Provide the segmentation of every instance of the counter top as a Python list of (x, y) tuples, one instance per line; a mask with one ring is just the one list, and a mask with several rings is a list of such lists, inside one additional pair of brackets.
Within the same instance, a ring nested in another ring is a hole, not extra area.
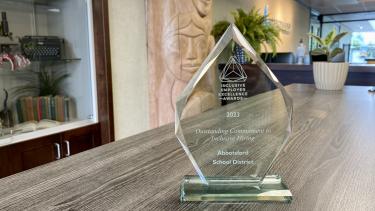
[[(267, 65), (273, 70), (295, 71), (311, 71), (313, 70), (313, 66), (311, 65), (301, 65), (295, 64), (277, 63), (268, 63)], [(373, 64), (350, 64), (349, 70), (350, 72), (367, 73), (374, 73), (375, 75), (375, 65)]]
[(184, 175), (194, 174), (192, 166), (175, 138), (173, 125), (168, 125), (58, 161), (0, 180), (0, 210), (174, 210), (228, 210), (232, 208), (238, 210), (358, 210), (375, 210), (375, 129), (375, 96), (368, 93), (368, 87), (347, 87), (341, 92), (318, 91), (311, 85), (292, 84), (286, 88), (294, 99), (295, 110), (294, 121), (294, 130), (291, 140), (278, 158), (270, 173), (277, 173), (282, 177), (293, 193), (294, 197), (292, 204), (258, 204), (254, 203), (244, 204), (179, 203), (179, 186)]
[(96, 121), (88, 119), (89, 120), (81, 120), (69, 122), (62, 123), (62, 124), (57, 126), (40, 130), (36, 130), (31, 132), (15, 134), (11, 135), (0, 136), (0, 147), (5, 147), (14, 144), (16, 144), (31, 140), (38, 138), (47, 136), (79, 128), (84, 127), (98, 123)]

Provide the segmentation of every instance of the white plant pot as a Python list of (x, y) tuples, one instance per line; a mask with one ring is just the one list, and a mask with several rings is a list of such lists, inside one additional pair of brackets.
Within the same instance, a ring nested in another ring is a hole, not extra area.
[(328, 90), (342, 90), (345, 84), (348, 75), (349, 67), (349, 63), (341, 63), (319, 62), (314, 62), (313, 65), (313, 72), (315, 84), (317, 88), (317, 89)]

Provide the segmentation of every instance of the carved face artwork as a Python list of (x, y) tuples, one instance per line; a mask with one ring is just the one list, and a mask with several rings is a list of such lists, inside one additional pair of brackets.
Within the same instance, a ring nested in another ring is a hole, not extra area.
[[(155, 109), (152, 115), (156, 117), (158, 126), (173, 122), (175, 117), (175, 107), (177, 98), (185, 88), (204, 61), (214, 44), (214, 39), (210, 34), (212, 28), (211, 13), (211, 8), (212, 0), (190, 0), (188, 1), (174, 0), (176, 12), (173, 11), (173, 16), (168, 16), (161, 28), (161, 39), (155, 39), (156, 47), (152, 50), (152, 54), (162, 54), (150, 58), (158, 61), (151, 62), (154, 69), (158, 75), (158, 81), (154, 81), (156, 85), (153, 87), (158, 89), (153, 99), (156, 103)], [(214, 102), (209, 84), (211, 80), (207, 77), (205, 81), (199, 84), (200, 89), (193, 94), (190, 102), (187, 107), (186, 114), (195, 114), (200, 113), (208, 108), (212, 108), (212, 102)], [(162, 1), (166, 4), (171, 1)]]
[(193, 0), (193, 3), (196, 8), (198, 12), (201, 17), (206, 17), (210, 13), (212, 5), (212, 0)]
[(190, 14), (190, 16), (179, 15), (175, 20), (174, 25), (177, 21), (178, 23), (177, 31), (174, 31), (168, 34), (165, 40), (167, 45), (164, 51), (165, 58), (169, 58), (166, 61), (168, 69), (174, 76), (176, 79), (181, 80), (187, 82), (192, 78), (193, 74), (197, 71), (207, 55), (209, 51), (209, 35), (206, 33), (200, 20), (193, 18)]

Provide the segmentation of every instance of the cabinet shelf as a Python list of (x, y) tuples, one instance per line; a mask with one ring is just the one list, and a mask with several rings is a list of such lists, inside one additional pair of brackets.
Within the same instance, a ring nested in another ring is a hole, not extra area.
[[(6, 6), (12, 6), (16, 8), (18, 6), (26, 4), (31, 5), (48, 5), (50, 3), (49, 0), (0, 0), (0, 4), (2, 4)], [(18, 9), (22, 11), (22, 8), (18, 8)]]
[(54, 60), (37, 61), (31, 61), (32, 64), (36, 64), (42, 66), (48, 66), (59, 65), (69, 63), (81, 61), (81, 59), (79, 58), (62, 58), (64, 59)]
[[(0, 44), (11, 45), (9, 51), (21, 53), (22, 49), (18, 39), (27, 36), (55, 36), (65, 40), (61, 47), (61, 54), (63, 59), (50, 61), (32, 61), (30, 66), (12, 72), (10, 62), (5, 62), (0, 65), (0, 104), (5, 100), (5, 94), (1, 90), (5, 89), (9, 91), (8, 107), (12, 112), (15, 126), (21, 122), (18, 118), (17, 103), (17, 96), (13, 93), (13, 88), (25, 85), (27, 79), (32, 79), (31, 72), (44, 70), (57, 78), (59, 73), (69, 75), (59, 86), (61, 93), (71, 99), (74, 112), (70, 113), (75, 121), (65, 122), (57, 126), (25, 133), (14, 133), (8, 136), (6, 130), (0, 139), (0, 177), (9, 175), (56, 160), (58, 156), (63, 158), (92, 148), (96, 146), (114, 141), (113, 114), (112, 102), (111, 76), (108, 34), (108, 22), (107, 1), (81, 0), (0, 0), (0, 12), (6, 12), (9, 28), (13, 35), (13, 41), (7, 37), (0, 37)], [(36, 105), (49, 108), (48, 100), (30, 104), (29, 99), (26, 106), (21, 106), (22, 111)], [(70, 103), (65, 101), (59, 101), (60, 106), (56, 106), (55, 99), (55, 110), (63, 111), (62, 103)], [(54, 46), (53, 42), (44, 44), (46, 48)], [(8, 51), (5, 45), (2, 51)], [(43, 54), (43, 49), (37, 53)], [(35, 80), (37, 86), (40, 81)], [(97, 33), (104, 36), (95, 36)]]
[(34, 66), (35, 68), (35, 65), (38, 65), (42, 67), (49, 66), (58, 65), (75, 62), (81, 61), (81, 59), (79, 58), (63, 58), (65, 59), (56, 60), (36, 61), (31, 61), (31, 65), (28, 66), (24, 68), (15, 70), (13, 72), (11, 69), (9, 62), (5, 62), (1, 65), (0, 66), (0, 76), (6, 76), (22, 74), (29, 74), (28, 70), (33, 69)]

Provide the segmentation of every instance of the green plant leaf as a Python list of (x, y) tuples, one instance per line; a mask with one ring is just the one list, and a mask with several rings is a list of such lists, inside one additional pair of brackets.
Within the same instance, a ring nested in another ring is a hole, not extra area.
[(246, 35), (245, 35), (247, 40), (249, 41), (252, 40), (252, 41), (256, 39), (255, 38), (253, 31), (247, 31)]
[(39, 91), (39, 87), (37, 87), (33, 85), (23, 85), (25, 86), (15, 87), (14, 87), (11, 89), (12, 93), (12, 98), (16, 99), (23, 96), (34, 96), (38, 95)]
[(23, 95), (29, 94), (41, 96), (47, 96), (52, 95), (54, 96), (60, 93), (60, 86), (63, 81), (70, 76), (70, 75), (63, 72), (56, 72), (48, 71), (44, 69), (43, 69), (39, 71), (41, 72), (30, 71), (30, 75), (26, 77), (20, 79), (25, 81), (27, 83), (24, 85), (19, 87), (15, 87), (14, 90), (14, 94), (18, 96)]
[(220, 21), (213, 26), (213, 31), (212, 29), (211, 33), (214, 37), (217, 42), (225, 32), (229, 26), (231, 24), (227, 21)]
[(319, 45), (321, 46), (325, 46), (325, 43), (321, 37), (320, 39), (320, 37), (310, 33), (308, 35), (318, 42)]
[(327, 54), (326, 50), (325, 50), (322, 48), (318, 48), (314, 49), (311, 53), (311, 55), (316, 56), (322, 55), (326, 55)]
[(331, 44), (333, 40), (336, 35), (336, 29), (334, 28), (333, 30), (328, 33), (324, 40), (325, 47), (326, 46), (331, 46)]
[[(258, 53), (260, 53), (262, 45), (266, 43), (270, 46), (274, 55), (277, 53), (277, 45), (280, 40), (280, 30), (276, 27), (266, 22), (267, 17), (261, 14), (254, 6), (248, 13), (241, 9), (236, 10), (231, 13), (234, 19), (234, 23), (237, 27), (242, 33), (246, 39), (253, 47)], [(230, 24), (229, 22), (225, 21), (220, 21), (215, 24), (211, 33), (217, 41), (220, 38)]]
[(239, 8), (238, 7), (237, 12), (240, 18), (244, 18), (248, 16), (247, 15), (244, 11), (243, 9)]
[(268, 47), (266, 43), (262, 43), (263, 49), (264, 49), (266, 54), (266, 59), (268, 56)]
[(339, 48), (335, 48), (329, 55), (328, 58), (330, 62), (335, 56), (336, 56), (344, 52), (343, 49)]
[(333, 38), (331, 45), (330, 43), (330, 48), (334, 47), (335, 44), (339, 42), (342, 38), (348, 34), (348, 32), (344, 32), (340, 33), (334, 37), (334, 40)]
[(309, 36), (315, 39), (319, 43), (320, 47), (320, 48), (315, 49), (310, 53), (313, 55), (327, 55), (328, 62), (329, 61), (331, 61), (334, 57), (343, 52), (344, 51), (340, 48), (336, 48), (332, 50), (332, 49), (344, 36), (348, 34), (348, 32), (344, 32), (337, 34), (336, 33), (336, 29), (334, 28), (331, 32), (330, 31), (324, 39), (319, 37), (312, 34), (309, 34)]

